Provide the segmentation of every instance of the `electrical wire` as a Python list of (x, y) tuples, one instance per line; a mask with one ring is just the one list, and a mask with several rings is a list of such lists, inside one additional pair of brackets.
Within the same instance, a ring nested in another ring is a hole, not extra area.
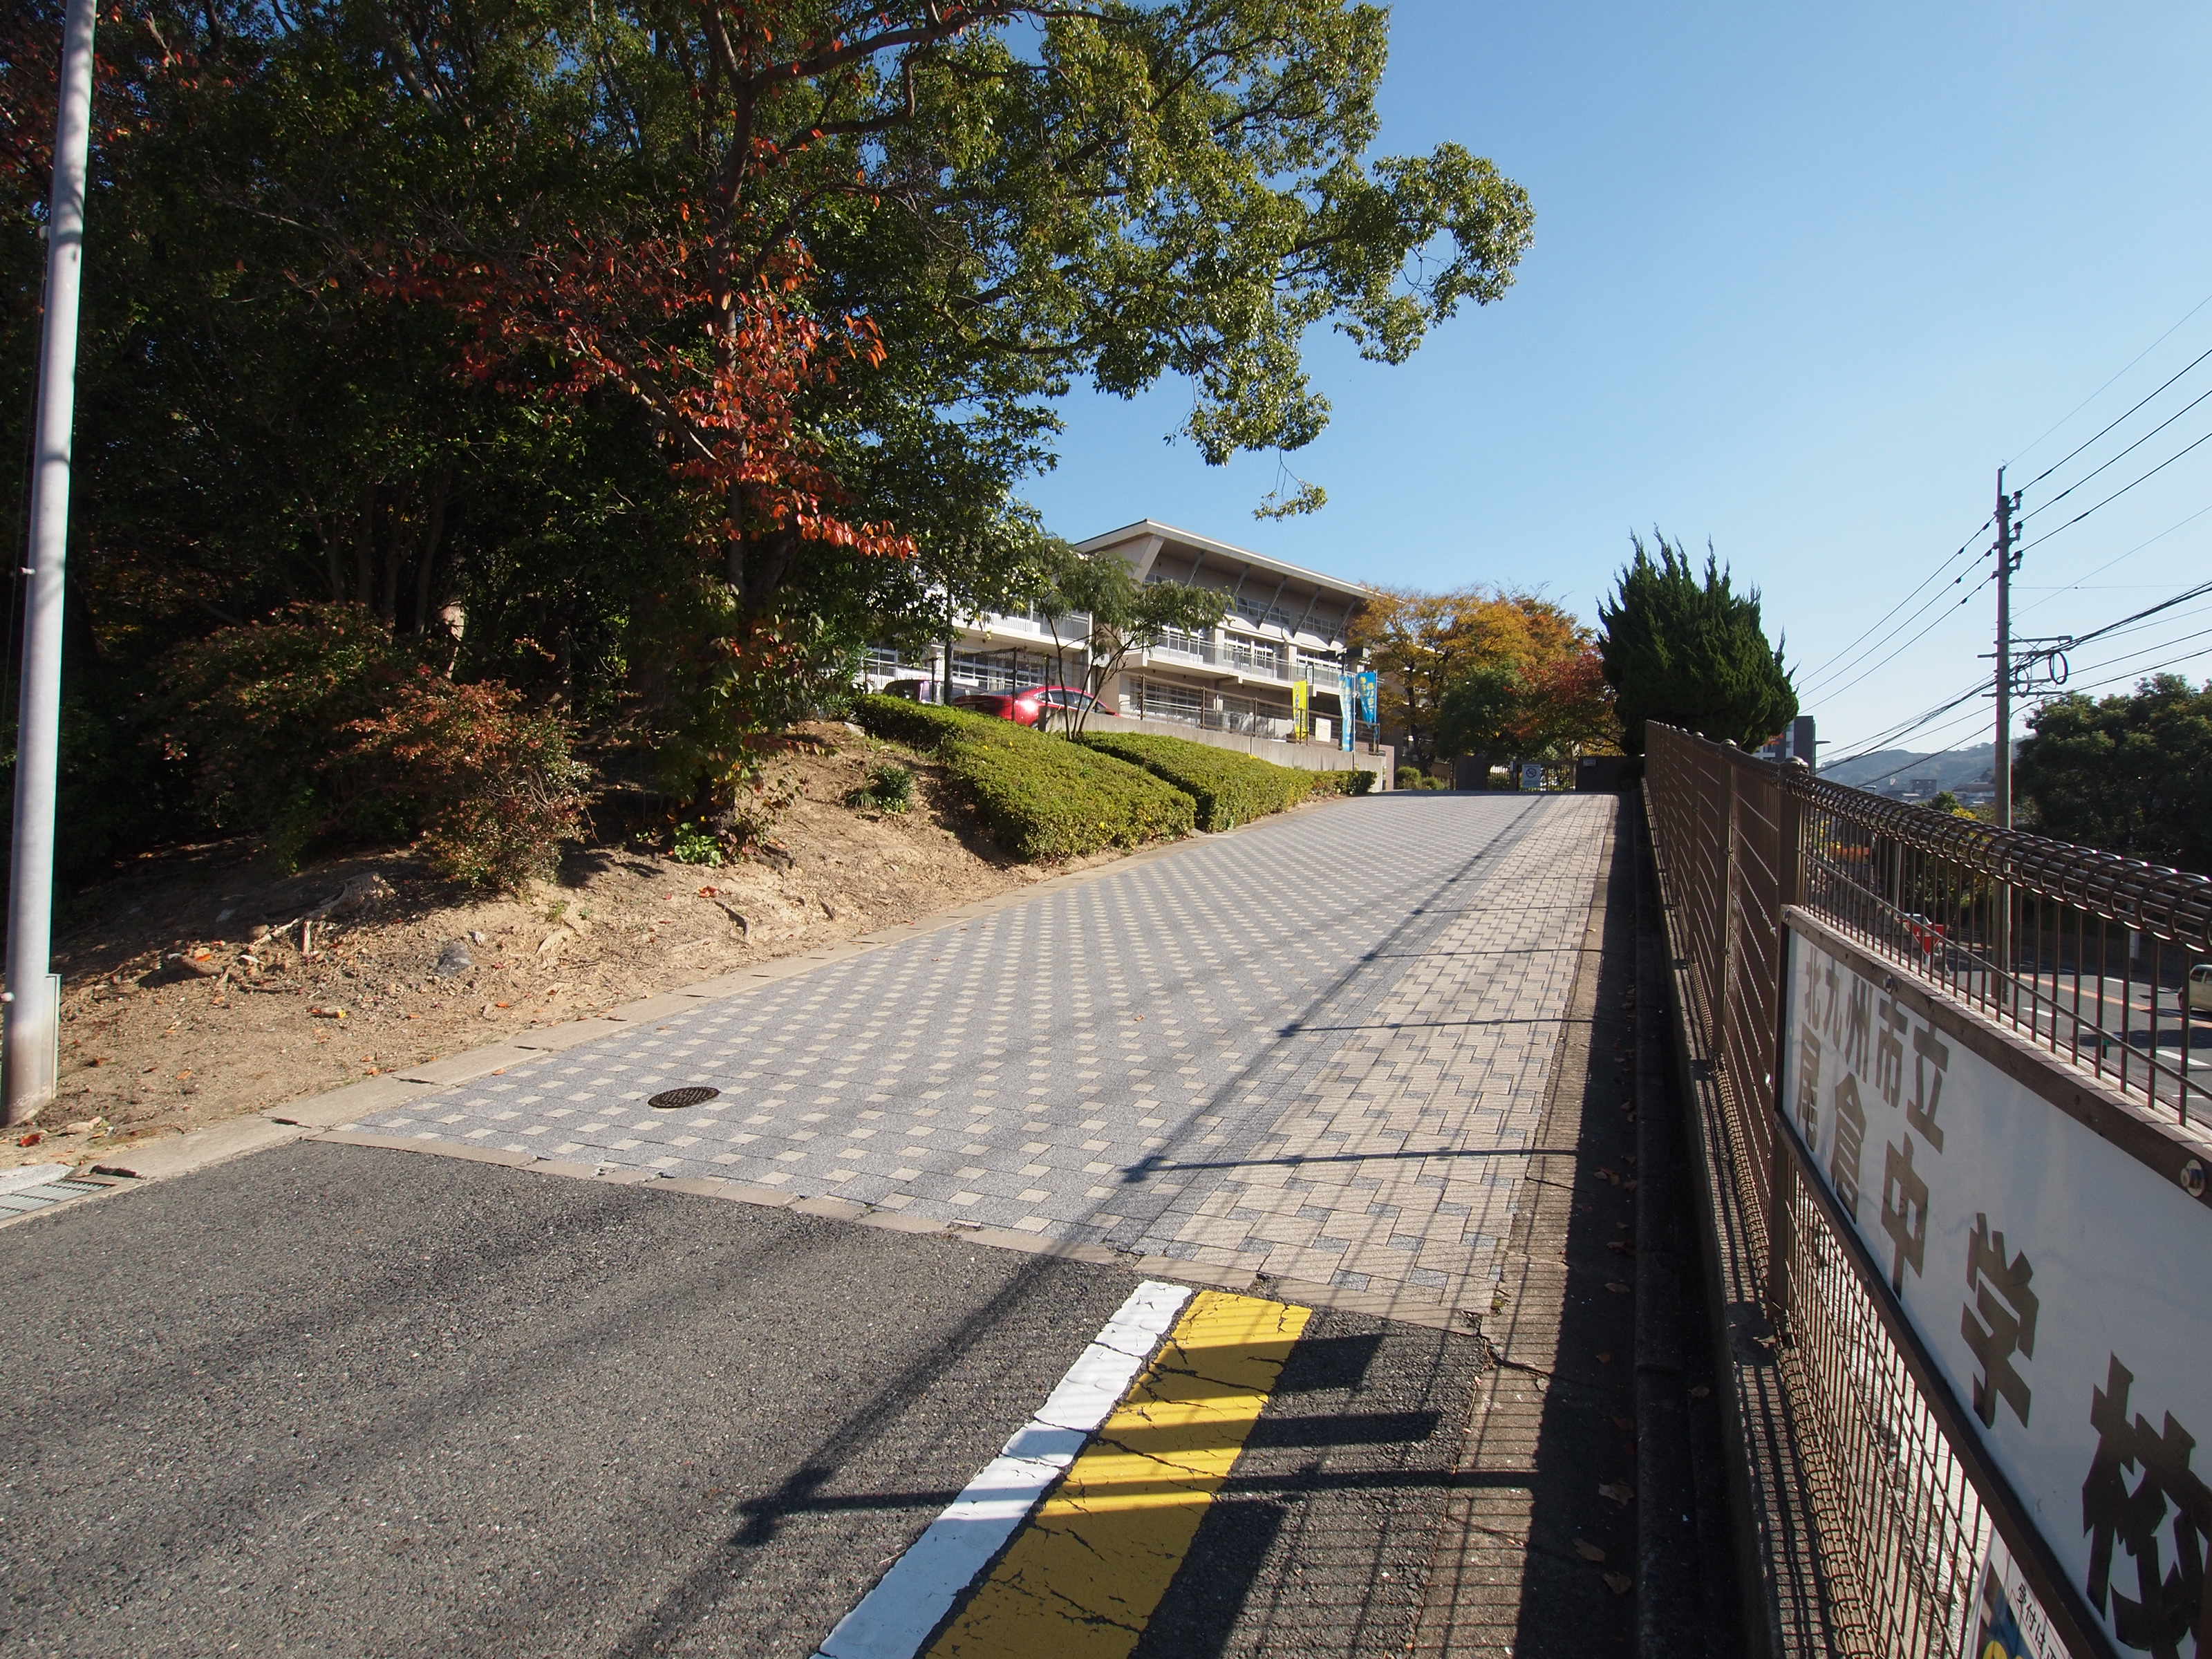
[(2051, 602), (2066, 592), (2079, 590), (2092, 577), (2103, 574), (2123, 562), (2212, 512), (2212, 505), (2208, 505), (2173, 525), (2130, 548), (2087, 573), (2075, 582), (2056, 589), (2045, 597), (2021, 608), (2018, 615)]
[(2209, 431), (2181, 450), (2069, 520), (2015, 550), (2016, 556), (2040, 545), (2118, 499), (2212, 439), (2212, 431)]
[(2052, 497), (2021, 516), (2018, 522), (2022, 525), (2053, 507), (2098, 476), (2193, 409), (2212, 397), (2212, 390), (2207, 390), (2096, 467)]
[(2154, 605), (2144, 608), (2089, 632), (2073, 637), (2069, 646), (2069, 650), (2127, 629), (2131, 625), (2212, 592), (2212, 580), (2196, 585)]
[(1803, 671), (1808, 687), (1826, 674), (1830, 668), (1856, 648), (1859, 643), (1886, 623), (1973, 547), (1983, 531), (1988, 529), (1993, 522), (1993, 516), (1984, 520), (1954, 554), (1949, 556), (1872, 625), (1822, 663)]
[[(1949, 619), (1950, 613), (1971, 602), (1979, 588), (1995, 579), (1996, 572), (1992, 570), (1954, 604), (1935, 616), (1928, 625), (1887, 655), (1869, 664), (1849, 681), (1825, 688), (1820, 694), (1829, 699), (1839, 696), (1890, 664)], [(1917, 614), (1900, 628), (1919, 618)]]
[[(2082, 672), (2093, 673), (2116, 667), (2135, 657), (2154, 654), (2197, 640), (2212, 638), (2212, 628), (2206, 628), (2154, 643), (2088, 666)], [(2212, 652), (2210, 645), (2157, 664), (2133, 668), (2080, 687), (2069, 684), (2066, 690), (2069, 694), (2083, 693), (2124, 679), (2137, 678), (2177, 663)]]
[(1990, 681), (1980, 678), (1957, 695), (1918, 714), (1908, 717), (1875, 734), (1838, 745), (1845, 751), (1833, 760), (1824, 763), (1824, 768), (1844, 764), (1879, 752), (1952, 710), (1962, 703), (1989, 690)]
[(2020, 488), (2026, 489), (2040, 483), (2114, 429), (2199, 365), (2212, 357), (2212, 348), (2208, 349), (2097, 433)]
[(2021, 459), (2096, 399), (2209, 305), (2212, 305), (2212, 294), (2208, 294), (2178, 320), (2092, 392), (2017, 453), (2014, 458), (2015, 461)]
[[(1924, 763), (1937, 755), (1951, 751), (1964, 745), (1954, 741), (1942, 749), (1916, 753), (1891, 769), (1847, 787), (1866, 789)], [(1948, 722), (1943, 729), (1947, 731), (1967, 727), (1987, 718), (1978, 709), (1969, 719)], [(1994, 750), (1993, 737), (1990, 744)]]

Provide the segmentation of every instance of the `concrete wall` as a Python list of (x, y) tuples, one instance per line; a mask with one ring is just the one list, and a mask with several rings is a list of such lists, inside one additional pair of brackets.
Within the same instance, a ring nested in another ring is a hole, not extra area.
[(1311, 770), (1364, 769), (1378, 774), (1375, 789), (1385, 792), (1395, 786), (1395, 750), (1387, 745), (1373, 755), (1363, 749), (1347, 753), (1332, 744), (1310, 743), (1302, 744), (1201, 728), (1180, 722), (1129, 716), (1100, 715), (1091, 721), (1088, 729), (1102, 732), (1142, 732), (1166, 736), (1242, 752), (1271, 763)]

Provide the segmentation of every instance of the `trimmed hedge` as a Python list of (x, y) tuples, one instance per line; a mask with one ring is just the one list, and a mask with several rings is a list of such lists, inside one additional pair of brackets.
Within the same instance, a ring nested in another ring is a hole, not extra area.
[(1011, 724), (971, 712), (892, 696), (872, 694), (855, 698), (851, 714), (854, 722), (875, 737), (932, 750), (949, 737)]
[(1075, 740), (1085, 746), (1142, 767), (1191, 796), (1197, 804), (1197, 826), (1210, 831), (1227, 830), (1305, 801), (1315, 790), (1314, 775), (1236, 751), (1161, 735), (1088, 731)]
[(890, 697), (871, 696), (855, 700), (854, 719), (874, 736), (935, 751), (952, 783), (964, 794), (1000, 844), (1023, 862), (1061, 860), (1115, 846), (1133, 846), (1191, 833), (1197, 811), (1192, 798), (1136, 766), (1068, 740), (995, 718)]
[(1316, 794), (1337, 793), (1351, 796), (1362, 796), (1372, 793), (1378, 775), (1370, 769), (1356, 768), (1309, 770), (1306, 774), (1312, 781), (1312, 790)]

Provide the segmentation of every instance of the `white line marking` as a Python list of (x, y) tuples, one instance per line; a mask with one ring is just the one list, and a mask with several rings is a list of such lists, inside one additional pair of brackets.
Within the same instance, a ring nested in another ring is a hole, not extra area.
[(963, 1590), (994, 1557), (1117, 1404), (1193, 1293), (1189, 1288), (1148, 1280), (1137, 1287), (1064, 1376), (1043, 1404), (828, 1636), (814, 1659), (912, 1659)]

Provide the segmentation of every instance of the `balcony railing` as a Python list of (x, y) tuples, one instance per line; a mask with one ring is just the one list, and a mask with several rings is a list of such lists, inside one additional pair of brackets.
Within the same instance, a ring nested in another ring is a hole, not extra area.
[(1334, 665), (1304, 660), (1291, 663), (1281, 652), (1236, 641), (1204, 641), (1187, 636), (1156, 643), (1146, 654), (1152, 659), (1201, 663), (1285, 683), (1307, 679), (1317, 689), (1334, 692), (1342, 690), (1342, 671)]

